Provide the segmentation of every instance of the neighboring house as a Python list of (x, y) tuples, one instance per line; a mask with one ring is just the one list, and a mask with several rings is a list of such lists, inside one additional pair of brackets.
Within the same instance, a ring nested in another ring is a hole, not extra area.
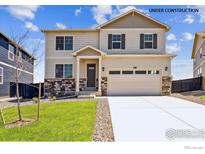
[(18, 56), (17, 57), (16, 50), (17, 45), (9, 38), (4, 34), (0, 32), (0, 97), (8, 97), (10, 94), (10, 82), (15, 82), (16, 62), (17, 58), (18, 58), (21, 64), (19, 68), (20, 68), (19, 71), (21, 71), (19, 78), (19, 82), (24, 83), (33, 83), (33, 76), (34, 62), (34, 58), (27, 52), (22, 48), (18, 46), (19, 50), (20, 51)]
[(170, 94), (171, 84), (171, 59), (176, 56), (171, 54), (166, 54), (165, 50), (166, 38), (166, 33), (170, 28), (166, 25), (136, 10), (131, 10), (99, 26), (95, 29), (75, 29), (53, 30), (42, 30), (45, 35), (45, 91), (46, 95), (59, 95), (78, 94), (82, 91), (91, 90), (97, 90), (96, 95), (166, 95)]
[(197, 32), (195, 35), (194, 43), (192, 52), (193, 66), (193, 77), (198, 77), (205, 76), (205, 32)]

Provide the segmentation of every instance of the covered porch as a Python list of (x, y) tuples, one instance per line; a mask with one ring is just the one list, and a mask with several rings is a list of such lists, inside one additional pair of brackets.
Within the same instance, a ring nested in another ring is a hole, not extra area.
[(73, 53), (73, 57), (74, 55), (76, 58), (76, 82), (76, 88), (75, 90), (77, 95), (84, 93), (87, 91), (95, 91), (96, 96), (97, 95), (101, 95), (102, 94), (101, 89), (101, 83), (102, 61), (102, 57), (104, 54), (105, 53), (91, 46), (87, 46)]

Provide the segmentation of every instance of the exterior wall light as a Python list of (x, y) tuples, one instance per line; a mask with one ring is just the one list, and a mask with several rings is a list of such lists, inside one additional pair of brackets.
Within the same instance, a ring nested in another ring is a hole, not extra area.
[(167, 65), (165, 68), (165, 71), (169, 70), (168, 69)]

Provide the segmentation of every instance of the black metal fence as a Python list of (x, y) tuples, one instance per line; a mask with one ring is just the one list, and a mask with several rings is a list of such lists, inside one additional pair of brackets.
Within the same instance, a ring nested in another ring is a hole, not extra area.
[[(39, 90), (38, 86), (39, 88), (39, 83), (31, 84), (19, 83), (19, 96), (23, 98), (29, 98), (38, 97)], [(14, 82), (10, 82), (10, 97), (16, 97), (16, 84)], [(44, 96), (44, 83), (41, 83), (41, 97)]]
[(192, 91), (197, 90), (201, 90), (202, 86), (202, 77), (198, 77), (200, 78), (193, 78), (181, 80), (176, 80), (172, 81), (172, 93), (181, 92)]

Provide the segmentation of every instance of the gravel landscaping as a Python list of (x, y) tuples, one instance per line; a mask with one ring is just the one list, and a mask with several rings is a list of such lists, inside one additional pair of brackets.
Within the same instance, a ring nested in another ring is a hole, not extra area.
[(195, 103), (196, 103), (200, 104), (205, 105), (205, 100), (200, 99), (198, 95), (193, 95), (192, 92), (185, 92), (183, 93), (175, 93), (171, 94), (171, 96), (186, 100), (191, 101)]
[(100, 98), (97, 104), (96, 117), (96, 121), (95, 128), (93, 136), (93, 141), (98, 142), (110, 142), (114, 141), (114, 135), (112, 125), (110, 111), (109, 107), (108, 100), (107, 98)]

